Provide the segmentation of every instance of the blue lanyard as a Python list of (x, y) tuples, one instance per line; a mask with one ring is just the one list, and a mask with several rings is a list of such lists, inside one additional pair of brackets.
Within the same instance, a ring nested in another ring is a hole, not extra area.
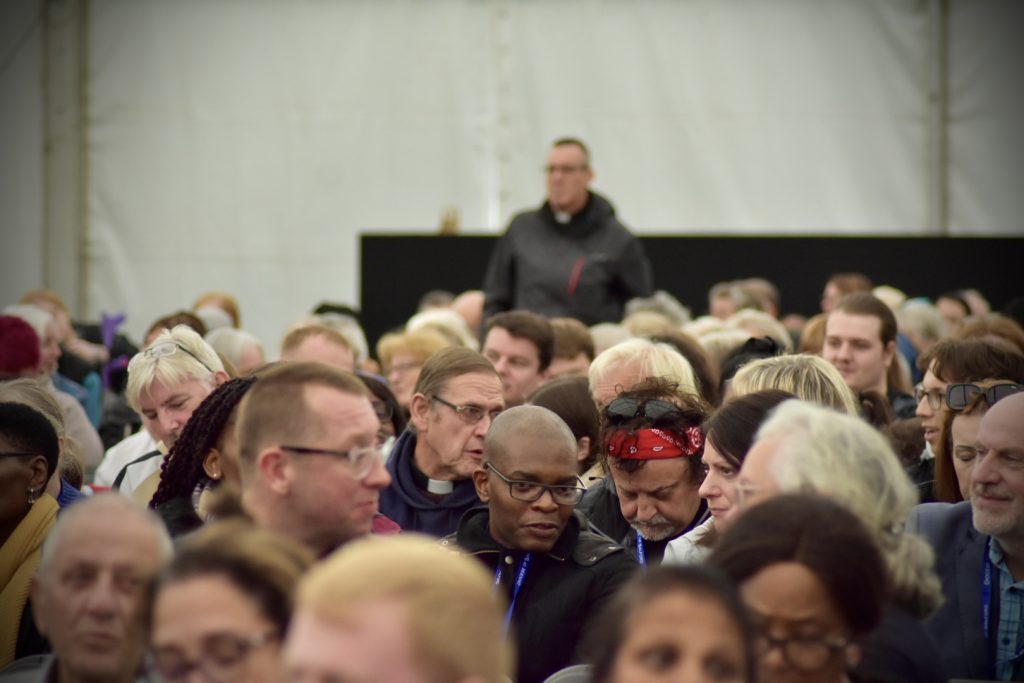
[[(527, 553), (521, 561), (518, 569), (513, 587), (512, 597), (503, 624), (505, 634), (508, 633), (509, 628), (516, 602), (521, 589), (524, 583), (532, 557), (532, 553)], [(502, 568), (499, 563), (495, 573), (495, 591), (500, 585), (502, 574)]]
[(646, 571), (646, 554), (644, 540), (638, 531), (636, 535), (637, 555), (638, 562), (642, 570)]
[[(982, 618), (982, 632), (987, 644), (991, 641), (990, 625), (993, 594), (993, 564), (990, 557), (991, 536), (986, 543), (984, 550), (982, 575), (981, 590)], [(1005, 660), (993, 662), (993, 679), (997, 672), (997, 666), (1012, 662), (1024, 656), (1024, 644), (1017, 651), (1015, 655)]]

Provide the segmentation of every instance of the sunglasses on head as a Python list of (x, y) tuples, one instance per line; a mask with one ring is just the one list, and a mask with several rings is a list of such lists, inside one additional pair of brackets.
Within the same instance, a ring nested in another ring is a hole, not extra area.
[(617, 398), (610, 403), (604, 411), (610, 421), (626, 421), (638, 417), (645, 417), (649, 419), (656, 420), (670, 414), (681, 412), (676, 405), (667, 401), (655, 399), (646, 400), (631, 398)]
[(998, 384), (985, 388), (969, 383), (958, 383), (948, 385), (946, 399), (948, 407), (955, 412), (960, 412), (967, 408), (978, 396), (982, 396), (990, 408), (997, 402), (1008, 396), (1024, 391), (1024, 385), (1009, 383)]

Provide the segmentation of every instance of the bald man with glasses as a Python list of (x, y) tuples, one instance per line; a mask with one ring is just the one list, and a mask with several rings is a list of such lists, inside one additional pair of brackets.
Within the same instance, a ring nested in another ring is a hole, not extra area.
[(477, 558), (493, 575), (496, 589), (504, 592), (510, 602), (504, 622), (518, 645), (519, 683), (541, 682), (557, 670), (580, 662), (579, 644), (589, 624), (606, 601), (638, 566), (622, 547), (590, 529), (586, 519), (574, 510), (585, 491), (577, 474), (576, 441), (569, 427), (553, 412), (538, 406), (519, 406), (498, 415), (486, 438), (483, 462), (472, 477), (479, 496), (488, 506), (465, 514), (456, 533), (444, 538), (441, 544)]

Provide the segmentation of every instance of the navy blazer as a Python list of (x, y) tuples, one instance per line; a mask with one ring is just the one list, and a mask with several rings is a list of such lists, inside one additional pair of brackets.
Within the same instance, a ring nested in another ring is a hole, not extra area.
[(981, 586), (983, 561), (988, 536), (974, 529), (970, 502), (956, 503), (924, 503), (913, 509), (908, 520), (907, 530), (922, 535), (932, 546), (936, 555), (935, 569), (942, 583), (945, 604), (925, 624), (942, 650), (947, 674), (954, 679), (989, 679), (992, 675), (989, 659), (989, 648), (982, 630)]

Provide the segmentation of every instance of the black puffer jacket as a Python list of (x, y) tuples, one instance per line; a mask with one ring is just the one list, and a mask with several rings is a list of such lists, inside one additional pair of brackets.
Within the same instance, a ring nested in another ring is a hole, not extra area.
[[(534, 554), (514, 608), (511, 630), (517, 642), (518, 683), (538, 683), (562, 668), (580, 662), (579, 648), (587, 625), (612, 595), (637, 569), (635, 561), (620, 547), (603, 536), (588, 530), (586, 519), (577, 513), (573, 517), (551, 551), (545, 555)], [(499, 564), (503, 567), (501, 583), (510, 601), (517, 569), (524, 553), (503, 548), (489, 534), (489, 510), (477, 509), (468, 512), (461, 520), (457, 532), (442, 539), (441, 544), (477, 558), (495, 573)]]
[(527, 309), (547, 317), (573, 317), (589, 325), (603, 322), (617, 322), (622, 319), (625, 304), (630, 298), (650, 296), (653, 292), (652, 268), (639, 242), (632, 233), (619, 222), (610, 201), (592, 191), (587, 205), (566, 224), (558, 224), (548, 202), (538, 209), (516, 215), (492, 252), (485, 281), (485, 317), (510, 309)]

